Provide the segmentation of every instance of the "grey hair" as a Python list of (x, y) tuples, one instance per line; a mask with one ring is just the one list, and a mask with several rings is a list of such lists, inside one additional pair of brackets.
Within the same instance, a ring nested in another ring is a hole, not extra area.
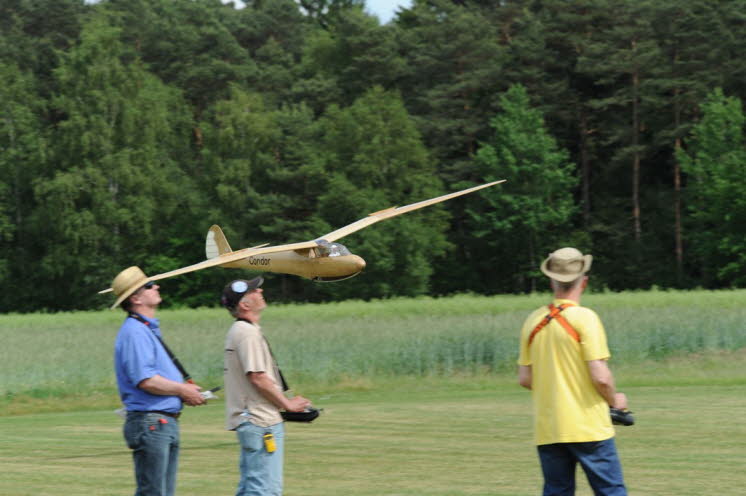
[(566, 282), (559, 281), (554, 279), (550, 279), (552, 289), (557, 292), (566, 293), (576, 288), (580, 283), (583, 279), (584, 275), (582, 275), (576, 279), (572, 281)]
[(231, 308), (228, 309), (230, 314), (235, 318), (238, 318), (239, 314), (239, 306), (250, 292), (248, 291), (247, 291), (236, 304), (235, 307)]

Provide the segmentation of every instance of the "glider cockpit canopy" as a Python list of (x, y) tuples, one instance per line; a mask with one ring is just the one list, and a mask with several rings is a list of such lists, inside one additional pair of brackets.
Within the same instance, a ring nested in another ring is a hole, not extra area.
[(343, 245), (339, 243), (330, 243), (325, 240), (321, 239), (316, 241), (318, 245), (316, 249), (317, 251), (318, 257), (334, 257), (351, 255), (350, 250)]

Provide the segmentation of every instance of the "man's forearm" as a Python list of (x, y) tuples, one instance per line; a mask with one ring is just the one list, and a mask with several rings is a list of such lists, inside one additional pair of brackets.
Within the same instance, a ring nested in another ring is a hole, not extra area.
[(615, 387), (612, 380), (612, 384), (607, 384), (593, 383), (599, 393), (605, 400), (609, 406), (614, 406), (615, 402), (615, 396), (616, 392)]
[(532, 389), (532, 366), (519, 366), (519, 384), (523, 387), (530, 390)]
[(610, 406), (614, 406), (615, 402), (615, 396), (616, 392), (614, 378), (605, 360), (595, 360), (587, 362), (594, 387)]
[(154, 376), (142, 381), (138, 384), (138, 387), (152, 394), (158, 395), (177, 396), (181, 396), (184, 387), (183, 384), (163, 377), (159, 375)]
[(279, 409), (287, 409), (287, 399), (277, 386), (266, 373), (260, 372), (248, 373), (250, 382), (254, 385), (261, 395)]

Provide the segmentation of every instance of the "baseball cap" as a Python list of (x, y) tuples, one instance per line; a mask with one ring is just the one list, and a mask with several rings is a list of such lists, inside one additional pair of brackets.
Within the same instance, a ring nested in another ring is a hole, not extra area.
[(221, 298), (221, 304), (229, 309), (234, 309), (243, 296), (248, 292), (258, 288), (263, 284), (264, 278), (259, 276), (249, 280), (245, 280), (241, 279), (235, 280), (227, 284), (223, 290)]

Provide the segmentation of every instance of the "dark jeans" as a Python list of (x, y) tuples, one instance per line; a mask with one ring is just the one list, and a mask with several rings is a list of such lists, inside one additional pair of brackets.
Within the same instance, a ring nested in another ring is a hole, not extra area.
[(575, 494), (575, 475), (576, 463), (580, 463), (596, 496), (626, 496), (627, 494), (623, 479), (621, 465), (618, 457), (614, 438), (602, 441), (577, 443), (561, 443), (537, 446), (545, 482), (543, 496), (571, 496)]
[(137, 487), (136, 496), (174, 496), (175, 490), (179, 448), (179, 425), (175, 418), (156, 413), (138, 412), (128, 412), (124, 428), (124, 437), (128, 445), (133, 451), (133, 457)]

